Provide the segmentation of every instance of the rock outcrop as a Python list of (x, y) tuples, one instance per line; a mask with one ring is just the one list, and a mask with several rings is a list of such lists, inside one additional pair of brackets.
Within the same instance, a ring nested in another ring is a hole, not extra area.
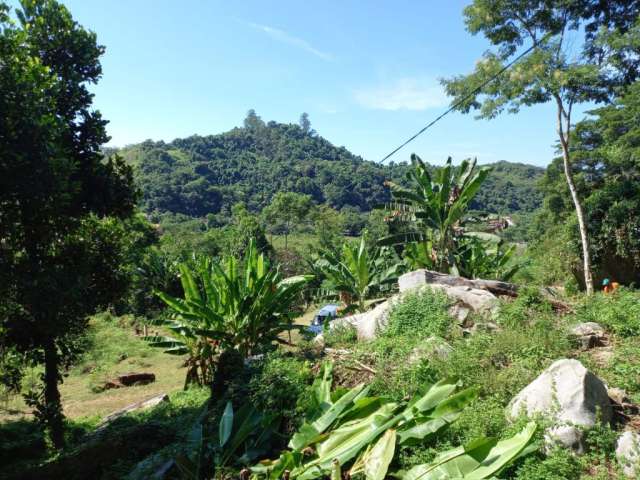
[(508, 406), (508, 417), (513, 420), (522, 414), (530, 417), (540, 415), (552, 421), (554, 425), (546, 431), (547, 444), (558, 444), (571, 449), (578, 453), (584, 453), (584, 429), (592, 427), (599, 421), (606, 423), (610, 422), (612, 417), (612, 408), (604, 383), (582, 365), (579, 361), (571, 359), (562, 359), (555, 362), (530, 384), (517, 394)]
[(640, 478), (640, 434), (630, 431), (625, 431), (619, 438), (617, 442), (616, 452), (616, 457), (623, 471), (624, 475), (628, 478)]
[(377, 337), (378, 332), (386, 327), (391, 309), (393, 304), (399, 300), (400, 296), (395, 296), (381, 303), (371, 310), (365, 312), (337, 319), (330, 323), (330, 328), (336, 328), (337, 326), (352, 325), (356, 330), (358, 340), (371, 340)]
[(584, 323), (580, 323), (574, 326), (570, 330), (570, 336), (578, 340), (583, 349), (589, 349), (595, 347), (606, 345), (606, 336), (604, 328), (596, 322), (586, 322)]
[[(498, 308), (498, 298), (488, 290), (471, 287), (477, 282), (486, 282), (481, 280), (469, 280), (458, 277), (439, 274), (425, 270), (418, 270), (402, 275), (399, 279), (399, 287), (400, 293), (379, 304), (373, 309), (366, 312), (341, 318), (331, 322), (330, 328), (347, 324), (351, 325), (356, 329), (358, 340), (370, 340), (375, 338), (380, 330), (386, 327), (391, 309), (395, 303), (401, 301), (403, 295), (412, 292), (418, 292), (426, 289), (442, 292), (454, 301), (449, 313), (462, 325), (471, 312), (489, 315), (493, 314)], [(503, 284), (501, 282), (485, 281), (491, 283)], [(461, 283), (457, 284), (453, 279), (458, 279)], [(322, 335), (316, 339), (322, 342)]]

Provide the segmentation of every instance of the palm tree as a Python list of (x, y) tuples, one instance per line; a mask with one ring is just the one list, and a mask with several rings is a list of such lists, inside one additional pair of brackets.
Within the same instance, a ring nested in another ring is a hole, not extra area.
[(365, 301), (397, 280), (400, 266), (399, 262), (394, 262), (391, 258), (392, 253), (389, 249), (377, 247), (371, 250), (367, 248), (365, 236), (362, 236), (358, 245), (346, 242), (342, 246), (341, 252), (337, 255), (329, 251), (322, 252), (319, 259), (315, 262), (315, 269), (321, 272), (330, 282), (348, 306), (354, 306), (360, 313), (366, 310)]
[(454, 167), (449, 156), (445, 165), (437, 170), (432, 177), (423, 161), (417, 155), (411, 154), (412, 168), (408, 171), (406, 177), (410, 187), (406, 188), (390, 181), (385, 183), (391, 189), (392, 201), (388, 207), (391, 211), (390, 220), (404, 223), (407, 228), (402, 231), (379, 240), (381, 245), (391, 245), (417, 243), (422, 245), (412, 248), (415, 254), (428, 260), (438, 271), (447, 272), (456, 269), (454, 254), (455, 250), (455, 232), (468, 208), (470, 202), (477, 192), (490, 171), (488, 167), (476, 168), (476, 160), (464, 160), (458, 168)]
[(275, 342), (284, 342), (279, 337), (281, 333), (292, 328), (293, 313), (292, 308), (300, 293), (312, 277), (308, 275), (282, 279), (278, 270), (270, 268), (264, 254), (259, 254), (252, 238), (241, 267), (237, 259), (230, 255), (221, 266), (209, 258), (198, 259), (194, 272), (187, 264), (179, 264), (180, 278), (184, 294), (183, 298), (177, 298), (162, 292), (155, 292), (173, 311), (172, 318), (163, 323), (173, 333), (174, 337), (154, 337), (148, 338), (152, 346), (165, 348), (166, 353), (182, 355), (189, 354), (187, 363), (190, 368), (187, 379), (202, 384), (213, 380), (214, 366), (220, 369), (221, 365), (215, 365), (214, 356), (220, 354), (219, 359), (223, 359), (228, 352), (237, 352), (243, 359), (257, 353)]

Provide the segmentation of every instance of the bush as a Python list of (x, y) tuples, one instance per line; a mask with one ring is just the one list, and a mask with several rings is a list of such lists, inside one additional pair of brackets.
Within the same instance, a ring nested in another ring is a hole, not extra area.
[(584, 299), (577, 309), (576, 316), (581, 322), (597, 322), (618, 335), (623, 337), (636, 336), (640, 335), (640, 293), (622, 287), (612, 294), (607, 295), (600, 293)]
[(518, 297), (511, 301), (505, 301), (501, 303), (498, 318), (498, 323), (503, 326), (510, 328), (518, 328), (536, 321), (542, 317), (550, 318), (553, 313), (552, 306), (542, 295), (538, 287), (524, 287), (519, 290)]
[(273, 414), (283, 418), (283, 426), (285, 431), (294, 431), (300, 418), (306, 409), (306, 405), (310, 400), (308, 388), (313, 379), (310, 362), (301, 361), (295, 357), (282, 354), (278, 351), (267, 355), (259, 370), (252, 375), (249, 385), (249, 395), (252, 405), (259, 411), (265, 414)]
[(532, 455), (525, 459), (524, 463), (517, 471), (515, 477), (519, 480), (571, 480), (579, 478), (582, 470), (580, 463), (577, 457), (565, 449), (556, 449), (546, 457), (542, 455)]
[(571, 349), (571, 345), (564, 332), (556, 328), (550, 320), (543, 317), (531, 326), (526, 324), (503, 329), (494, 333), (478, 333), (468, 338), (462, 338), (453, 342), (454, 351), (446, 361), (437, 361), (434, 366), (440, 377), (455, 376), (461, 378), (467, 386), (480, 386), (484, 394), (494, 395), (506, 403), (516, 393), (530, 382), (545, 368), (554, 361), (565, 356)]
[(448, 311), (452, 301), (443, 293), (429, 290), (425, 290), (404, 295), (400, 301), (392, 307), (389, 318), (389, 322), (383, 336), (391, 338), (404, 335), (422, 338), (432, 336), (446, 337), (450, 331), (453, 321)]
[[(344, 323), (337, 323), (331, 328), (326, 328), (323, 334), (324, 342), (326, 346), (334, 348), (344, 346), (349, 346), (354, 344), (357, 340), (357, 330), (353, 325)], [(328, 323), (324, 324), (328, 326)]]

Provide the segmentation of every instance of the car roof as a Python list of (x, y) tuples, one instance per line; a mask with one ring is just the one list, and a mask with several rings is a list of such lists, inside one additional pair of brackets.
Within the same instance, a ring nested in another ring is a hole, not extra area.
[(339, 306), (332, 304), (331, 304), (323, 306), (318, 312), (318, 315), (323, 315), (336, 314)]

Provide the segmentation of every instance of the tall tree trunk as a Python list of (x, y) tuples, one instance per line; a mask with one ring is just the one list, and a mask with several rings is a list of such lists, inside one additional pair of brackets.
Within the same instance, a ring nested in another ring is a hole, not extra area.
[[(591, 269), (591, 264), (588, 234), (584, 211), (573, 178), (569, 148), (569, 138), (571, 123), (571, 107), (565, 110), (562, 99), (556, 95), (558, 131), (562, 150), (564, 170), (566, 179), (574, 205), (579, 226), (583, 257), (584, 280), (587, 294), (590, 295), (594, 293), (594, 287)], [(563, 116), (566, 124), (563, 128)]]
[(51, 441), (56, 449), (60, 449), (64, 447), (64, 437), (62, 408), (58, 384), (60, 378), (59, 369), (59, 360), (57, 350), (53, 340), (49, 340), (44, 348), (44, 362), (45, 366), (44, 381), (45, 421), (50, 433)]

